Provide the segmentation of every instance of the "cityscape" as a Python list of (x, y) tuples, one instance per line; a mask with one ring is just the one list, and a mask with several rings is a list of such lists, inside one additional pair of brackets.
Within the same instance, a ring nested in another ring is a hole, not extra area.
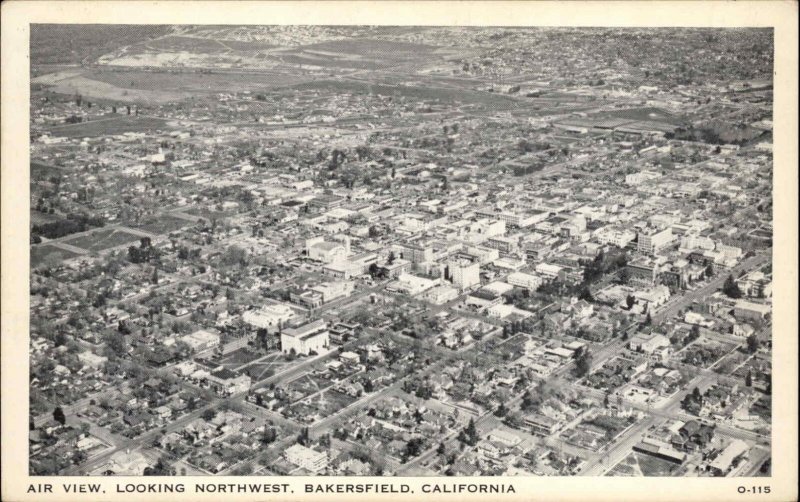
[(771, 475), (772, 369), (773, 29), (416, 27), (412, 26), (52, 25), (30, 25), (30, 376), (29, 474), (45, 476), (599, 476), (746, 477)]

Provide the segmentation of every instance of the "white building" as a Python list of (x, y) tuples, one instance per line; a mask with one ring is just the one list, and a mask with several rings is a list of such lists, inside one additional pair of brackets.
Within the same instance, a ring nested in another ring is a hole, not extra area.
[(336, 299), (349, 296), (351, 295), (354, 289), (354, 283), (351, 281), (345, 281), (341, 282), (335, 282), (323, 283), (313, 287), (310, 289), (321, 294), (323, 303), (327, 303)]
[(540, 276), (519, 272), (515, 272), (508, 275), (506, 281), (507, 282), (512, 285), (534, 291), (540, 287), (543, 281)]
[(447, 264), (450, 278), (454, 286), (460, 289), (465, 289), (480, 284), (480, 267), (478, 263), (467, 260), (450, 260)]
[(295, 312), (286, 305), (264, 305), (261, 309), (248, 311), (243, 314), (243, 321), (257, 328), (265, 329), (271, 333), (279, 331), (285, 323), (295, 317)]
[(281, 334), (281, 349), (283, 353), (289, 353), (293, 351), (297, 354), (307, 355), (313, 351), (319, 353), (328, 348), (329, 344), (329, 332), (326, 324), (324, 320), (318, 320), (299, 327), (285, 329)]
[(328, 465), (328, 460), (327, 453), (323, 452), (318, 452), (310, 448), (295, 443), (284, 451), (285, 459), (290, 463), (315, 473), (325, 469)]
[(674, 239), (671, 227), (665, 229), (660, 231), (643, 231), (638, 233), (638, 252), (653, 255), (670, 244)]
[(220, 342), (220, 336), (216, 334), (203, 330), (199, 330), (191, 334), (183, 336), (180, 340), (189, 345), (194, 351), (201, 351), (216, 347)]

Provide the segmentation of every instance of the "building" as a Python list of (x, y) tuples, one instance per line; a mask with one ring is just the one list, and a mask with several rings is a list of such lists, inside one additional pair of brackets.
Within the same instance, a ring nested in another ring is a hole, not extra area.
[(513, 272), (507, 276), (506, 281), (508, 284), (534, 291), (540, 287), (542, 283), (542, 278), (536, 275), (528, 274), (520, 272)]
[(740, 319), (757, 320), (766, 318), (771, 312), (771, 306), (766, 304), (762, 304), (741, 300), (735, 304), (734, 311), (734, 316)]
[(399, 275), (397, 279), (386, 286), (387, 291), (393, 291), (403, 293), (412, 296), (420, 294), (440, 284), (442, 280), (438, 279), (431, 279), (403, 273)]
[(480, 268), (479, 263), (464, 259), (449, 260), (447, 264), (449, 277), (454, 286), (460, 289), (465, 289), (480, 284)]
[(292, 351), (296, 354), (307, 355), (313, 352), (320, 353), (329, 347), (329, 332), (326, 324), (324, 320), (318, 320), (296, 328), (287, 328), (281, 334), (281, 349), (283, 353), (291, 353)]
[(245, 392), (250, 388), (252, 381), (248, 375), (243, 374), (241, 375), (226, 368), (223, 368), (211, 373), (206, 377), (210, 387), (218, 394), (222, 396), (228, 396)]
[(724, 476), (728, 474), (732, 467), (736, 458), (744, 456), (749, 450), (749, 446), (743, 440), (735, 439), (708, 465), (710, 471), (717, 476)]
[(648, 260), (639, 260), (627, 264), (626, 268), (628, 272), (630, 284), (640, 286), (650, 286), (655, 284), (659, 267), (655, 262)]
[(323, 452), (318, 452), (310, 448), (295, 443), (284, 451), (284, 456), (287, 461), (292, 464), (312, 472), (317, 473), (328, 467), (328, 460), (327, 453)]
[(400, 256), (404, 259), (414, 263), (431, 262), (434, 258), (434, 251), (432, 245), (409, 243), (398, 244), (400, 252)]
[(351, 295), (354, 289), (354, 283), (350, 281), (344, 281), (342, 282), (333, 282), (320, 284), (311, 288), (311, 290), (320, 294), (322, 298), (322, 303), (327, 303), (342, 297), (347, 297)]
[(248, 311), (244, 313), (242, 318), (244, 322), (256, 328), (265, 329), (270, 333), (274, 333), (281, 330), (282, 326), (295, 317), (295, 312), (290, 308), (284, 305), (276, 304), (270, 304), (262, 307), (261, 309)]
[(549, 280), (557, 278), (563, 269), (563, 267), (554, 264), (544, 263), (536, 265), (535, 269), (536, 273), (545, 278)]
[(349, 253), (349, 240), (346, 240), (344, 244), (336, 242), (325, 242), (323, 237), (318, 237), (306, 240), (306, 252), (309, 258), (313, 260), (328, 264), (338, 262), (346, 259)]
[(665, 348), (670, 346), (670, 342), (668, 338), (663, 335), (656, 333), (638, 333), (629, 340), (629, 346), (631, 350), (640, 351), (649, 354), (651, 354), (661, 348)]
[(638, 237), (637, 249), (640, 253), (652, 255), (657, 253), (661, 250), (669, 245), (674, 239), (671, 227), (665, 229), (660, 231), (643, 231), (639, 232)]
[(201, 351), (213, 348), (219, 346), (220, 342), (220, 336), (216, 334), (203, 330), (199, 330), (191, 334), (183, 336), (180, 340), (189, 345), (194, 351)]

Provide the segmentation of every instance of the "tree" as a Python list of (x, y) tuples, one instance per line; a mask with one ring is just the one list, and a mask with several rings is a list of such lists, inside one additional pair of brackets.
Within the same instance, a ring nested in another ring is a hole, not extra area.
[(590, 369), (591, 369), (592, 357), (591, 353), (585, 349), (580, 351), (577, 357), (576, 362), (576, 373), (578, 377), (582, 377), (589, 373)]
[(310, 438), (309, 437), (309, 431), (308, 427), (303, 427), (297, 437), (297, 442), (305, 447), (308, 443)]
[(62, 408), (60, 406), (55, 408), (53, 412), (53, 416), (54, 420), (62, 425), (65, 425), (66, 421), (66, 416)]
[(445, 442), (441, 442), (438, 447), (436, 451), (438, 455), (445, 455), (446, 453), (446, 447), (444, 443)]
[(508, 412), (508, 410), (503, 402), (501, 402), (497, 409), (494, 411), (495, 416), (501, 417), (505, 416)]
[(262, 442), (267, 445), (273, 443), (277, 438), (277, 434), (276, 430), (272, 427), (266, 427), (264, 432), (262, 436)]
[(627, 295), (626, 300), (626, 304), (629, 311), (633, 306), (635, 303), (635, 298), (631, 295)]
[(746, 387), (752, 387), (752, 382), (753, 384), (752, 377), (752, 372), (750, 371), (749, 370), (745, 378), (745, 383)]
[(709, 263), (706, 267), (704, 273), (704, 274), (706, 278), (710, 278), (714, 276), (714, 272), (713, 265)]
[(462, 442), (469, 444), (471, 446), (475, 446), (478, 442), (480, 438), (479, 437), (475, 423), (473, 418), (470, 418), (468, 424), (464, 430), (462, 431), (464, 435)]
[(202, 417), (205, 421), (209, 421), (213, 420), (216, 415), (216, 412), (212, 409), (208, 409), (203, 412)]
[(722, 290), (724, 294), (733, 299), (737, 299), (742, 297), (742, 293), (738, 285), (735, 281), (732, 275), (729, 275), (724, 284)]
[(750, 354), (754, 353), (758, 350), (759, 346), (759, 342), (757, 337), (754, 334), (749, 336), (746, 338), (747, 350)]

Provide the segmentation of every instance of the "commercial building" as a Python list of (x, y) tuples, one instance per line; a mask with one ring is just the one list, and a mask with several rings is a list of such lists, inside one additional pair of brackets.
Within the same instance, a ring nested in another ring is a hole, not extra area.
[(276, 304), (278, 305), (264, 305), (261, 309), (248, 311), (243, 314), (242, 318), (244, 322), (256, 328), (265, 329), (271, 333), (279, 331), (283, 325), (295, 317), (295, 312), (290, 308), (284, 305)]
[(534, 291), (540, 287), (543, 281), (540, 276), (518, 272), (513, 272), (507, 276), (506, 281), (508, 284)]
[(329, 333), (325, 320), (318, 320), (296, 328), (287, 328), (281, 334), (281, 349), (283, 353), (291, 353), (292, 351), (296, 354), (307, 355), (313, 351), (319, 353), (329, 347)]
[(328, 465), (328, 460), (327, 453), (317, 451), (299, 444), (295, 444), (284, 450), (284, 458), (290, 463), (316, 473), (325, 469)]
[(203, 330), (199, 330), (191, 334), (183, 336), (180, 340), (189, 345), (194, 351), (201, 351), (216, 347), (220, 342), (220, 336), (216, 334)]
[(671, 227), (666, 228), (666, 229), (658, 231), (643, 231), (639, 232), (638, 237), (637, 249), (640, 253), (652, 255), (657, 253), (661, 250), (669, 245), (674, 239)]
[(250, 388), (252, 381), (248, 375), (236, 373), (226, 368), (222, 368), (209, 374), (206, 378), (211, 388), (218, 394), (222, 396), (228, 396), (239, 393), (246, 392)]
[(465, 289), (480, 284), (480, 268), (479, 263), (464, 259), (449, 260), (447, 264), (449, 277), (454, 286), (460, 289)]

